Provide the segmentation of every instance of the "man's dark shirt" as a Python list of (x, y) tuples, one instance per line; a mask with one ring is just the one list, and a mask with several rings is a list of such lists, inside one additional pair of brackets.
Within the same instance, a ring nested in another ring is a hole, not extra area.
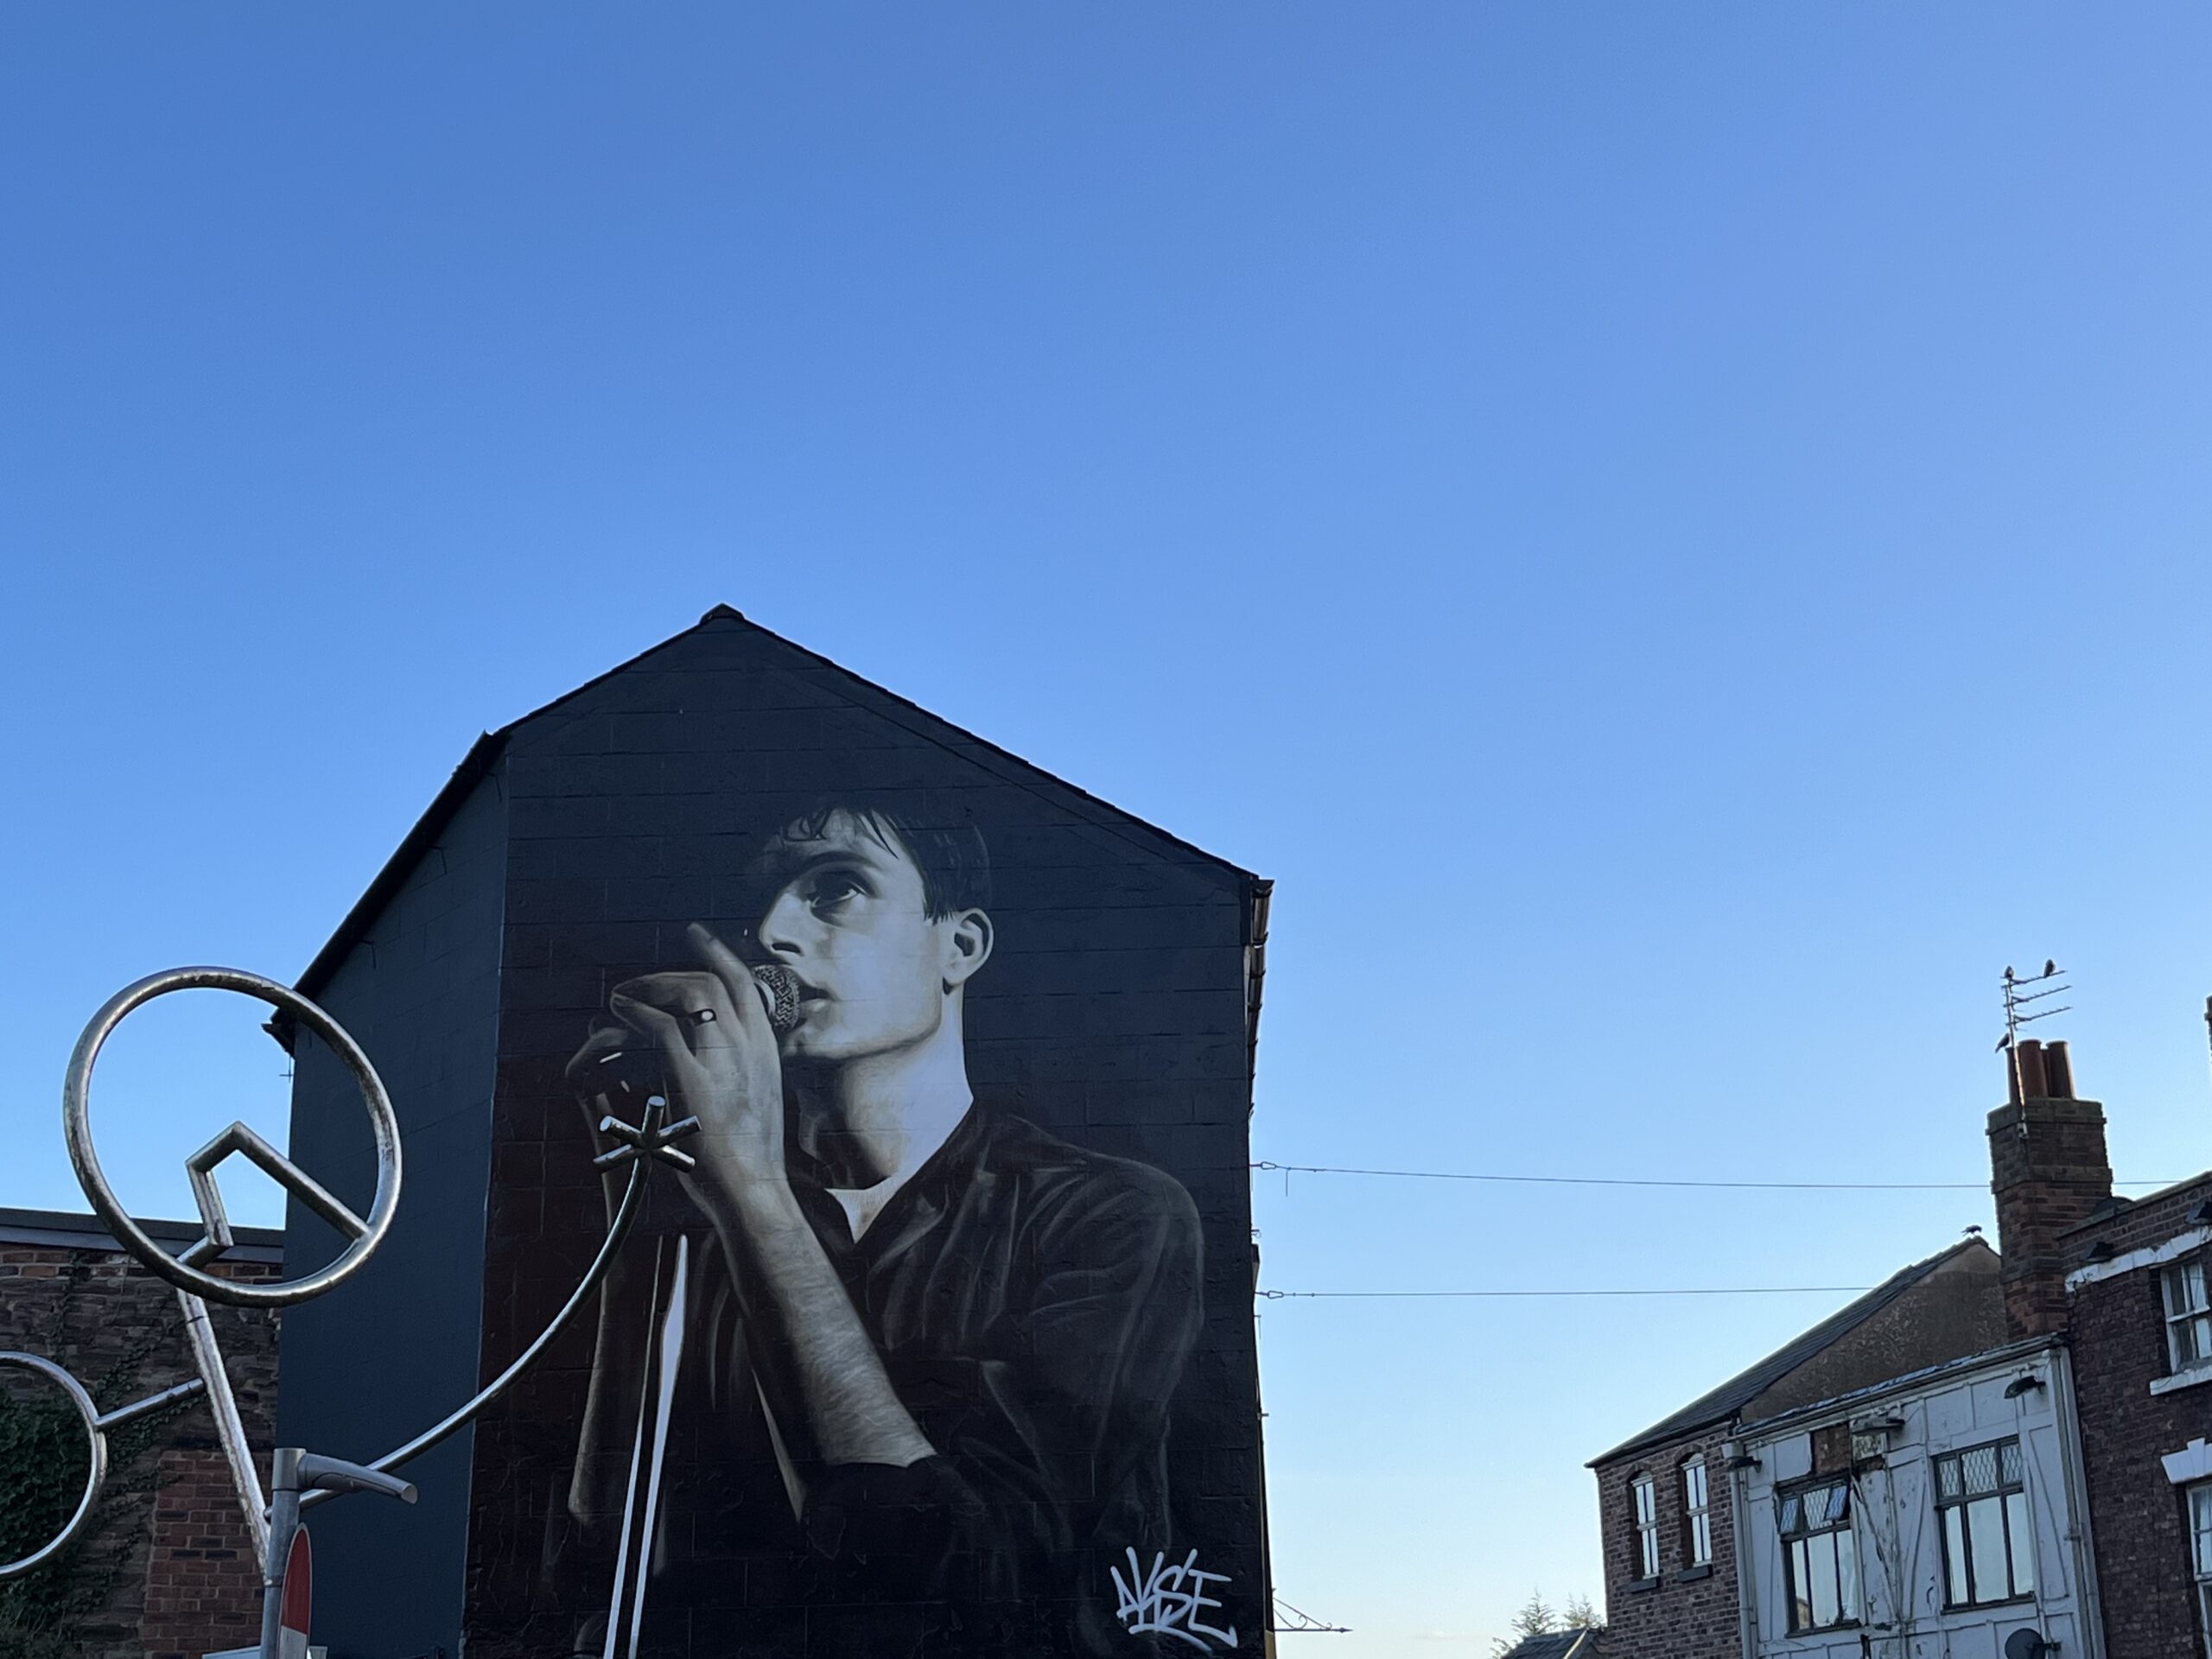
[[(1074, 1147), (1027, 1122), (974, 1109), (855, 1242), (838, 1199), (794, 1172), (792, 1188), (883, 1362), (891, 1386), (937, 1453), (910, 1466), (824, 1465), (810, 1454), (798, 1388), (773, 1329), (748, 1313), (772, 1304), (735, 1275), (712, 1233), (690, 1235), (683, 1356), (677, 1372), (642, 1651), (701, 1659), (743, 1653), (1127, 1654), (1135, 1643), (1117, 1624), (1109, 1566), (1170, 1547), (1166, 1440), (1169, 1405), (1200, 1324), (1200, 1229), (1187, 1192), (1158, 1169)], [(621, 1516), (580, 1517), (598, 1548), (568, 1556), (588, 1583), (563, 1585), (563, 1600), (605, 1608)], [(629, 1459), (639, 1393), (632, 1382), (607, 1427), (586, 1427), (584, 1452)], [(764, 1401), (802, 1496), (796, 1509)]]

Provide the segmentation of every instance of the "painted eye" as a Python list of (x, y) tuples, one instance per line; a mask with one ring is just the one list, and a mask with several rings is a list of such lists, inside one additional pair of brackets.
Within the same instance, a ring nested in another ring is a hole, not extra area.
[(809, 903), (817, 910), (834, 909), (864, 890), (852, 875), (839, 872), (831, 871), (819, 874), (813, 880), (809, 895)]

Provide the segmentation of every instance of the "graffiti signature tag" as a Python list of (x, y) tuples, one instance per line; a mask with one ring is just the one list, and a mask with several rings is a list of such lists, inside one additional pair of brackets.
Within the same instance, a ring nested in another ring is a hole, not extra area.
[(1199, 1610), (1224, 1605), (1204, 1593), (1207, 1582), (1228, 1583), (1230, 1575), (1205, 1572), (1196, 1568), (1197, 1550), (1193, 1548), (1180, 1565), (1169, 1565), (1162, 1553), (1155, 1552), (1148, 1574), (1141, 1569), (1134, 1547), (1124, 1550), (1131, 1573), (1126, 1582), (1118, 1567), (1109, 1567), (1117, 1596), (1117, 1617), (1133, 1634), (1162, 1632), (1204, 1649), (1209, 1638), (1233, 1649), (1238, 1639), (1234, 1625), (1224, 1630), (1200, 1621)]

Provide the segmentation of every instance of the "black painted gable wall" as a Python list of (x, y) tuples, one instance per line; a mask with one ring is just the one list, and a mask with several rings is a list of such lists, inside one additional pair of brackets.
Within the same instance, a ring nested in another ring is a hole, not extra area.
[[(315, 995), (359, 1037), (391, 1084), (408, 1139), (408, 1193), (391, 1243), (361, 1281), (287, 1317), (282, 1421), (285, 1435), (340, 1455), (370, 1456), (434, 1421), (529, 1342), (565, 1298), (604, 1233), (591, 1141), (560, 1071), (614, 981), (661, 965), (692, 966), (683, 925), (741, 918), (736, 869), (754, 839), (828, 790), (861, 786), (913, 792), (985, 828), (995, 861), (996, 950), (969, 994), (969, 1066), (979, 1099), (1083, 1145), (1165, 1168), (1192, 1194), (1205, 1230), (1206, 1325), (1173, 1408), (1177, 1522), (1233, 1585), (1222, 1619), (1259, 1652), (1267, 1609), (1248, 1178), (1250, 1065), (1247, 969), (1258, 883), (1247, 874), (1173, 839), (723, 610), (688, 632), (502, 733), (487, 770), (425, 849)], [(318, 1636), (339, 1659), (401, 1659), (419, 1653), (565, 1651), (566, 1617), (539, 1572), (574, 1450), (591, 1348), (588, 1313), (531, 1378), (467, 1437), (416, 1465), (422, 1509), (375, 1514), (362, 1497), (318, 1512)], [(294, 1143), (309, 1169), (365, 1168), (366, 1135), (334, 1065), (302, 1044)], [(320, 1225), (295, 1212), (293, 1239)]]
[[(393, 1099), (404, 1156), (401, 1204), (387, 1238), (364, 1268), (334, 1292), (283, 1313), (276, 1427), (277, 1442), (365, 1462), (408, 1441), (475, 1391), (506, 859), (506, 805), (496, 775), (479, 779), (361, 936), (308, 992), (361, 1043)], [(470, 1433), (466, 1430), (404, 1471), (421, 1492), (412, 1509), (371, 1497), (353, 1497), (315, 1510), (316, 1638), (338, 1659), (393, 1659), (459, 1650), (469, 1500)], [(360, 1213), (366, 1213), (376, 1177), (365, 1116), (349, 1073), (329, 1051), (302, 1033), (295, 1036), (290, 1154)], [(288, 1278), (332, 1259), (341, 1243), (334, 1230), (294, 1200), (285, 1227)]]

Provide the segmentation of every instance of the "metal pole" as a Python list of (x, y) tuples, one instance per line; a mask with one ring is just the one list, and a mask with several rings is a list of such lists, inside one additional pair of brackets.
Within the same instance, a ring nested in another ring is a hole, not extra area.
[(268, 1521), (267, 1555), (263, 1574), (264, 1598), (259, 1659), (282, 1659), (282, 1614), (285, 1573), (293, 1538), (299, 1528), (300, 1467), (303, 1448), (279, 1447), (273, 1452), (270, 1510)]
[(205, 1301), (192, 1292), (178, 1289), (186, 1333), (198, 1370), (206, 1387), (216, 1431), (251, 1539), (265, 1575), (274, 1563), (281, 1573), (282, 1554), (272, 1547), (270, 1527), (251, 1452)]

